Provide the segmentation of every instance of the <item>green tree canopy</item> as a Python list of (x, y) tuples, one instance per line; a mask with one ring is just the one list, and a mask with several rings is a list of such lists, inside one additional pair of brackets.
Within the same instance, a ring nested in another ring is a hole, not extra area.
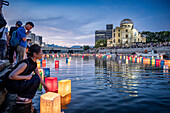
[(107, 47), (107, 39), (98, 39), (100, 40), (96, 41), (95, 46), (95, 48), (102, 47)]
[(170, 41), (170, 31), (164, 31), (156, 32), (144, 31), (143, 30), (142, 35), (146, 37), (146, 39), (147, 43), (152, 42), (165, 42)]

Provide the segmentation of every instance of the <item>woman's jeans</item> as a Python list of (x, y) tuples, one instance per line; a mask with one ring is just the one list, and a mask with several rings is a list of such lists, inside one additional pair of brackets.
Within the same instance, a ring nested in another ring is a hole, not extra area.
[(33, 99), (38, 88), (40, 83), (40, 79), (38, 75), (36, 74), (35, 76), (34, 74), (30, 80), (8, 80), (7, 86), (6, 89), (7, 89), (9, 93), (13, 94), (17, 94), (19, 97), (30, 98), (28, 99)]

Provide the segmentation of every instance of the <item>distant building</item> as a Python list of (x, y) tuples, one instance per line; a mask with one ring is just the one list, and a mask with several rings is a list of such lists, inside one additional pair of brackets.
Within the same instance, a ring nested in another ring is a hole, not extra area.
[(106, 30), (96, 30), (95, 33), (95, 43), (100, 39), (108, 39), (112, 38), (113, 28), (113, 24), (107, 24), (106, 26)]
[(124, 45), (131, 45), (133, 44), (146, 42), (146, 38), (141, 36), (141, 34), (136, 30), (138, 29), (134, 29), (134, 25), (132, 21), (133, 20), (127, 19), (125, 19), (121, 21), (120, 26), (121, 27), (117, 27), (113, 30), (112, 34), (113, 34), (111, 39), (110, 37), (107, 41), (107, 47), (121, 46)]

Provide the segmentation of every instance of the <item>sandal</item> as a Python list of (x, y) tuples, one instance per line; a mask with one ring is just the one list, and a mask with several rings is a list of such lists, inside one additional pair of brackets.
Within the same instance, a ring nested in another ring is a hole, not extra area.
[(26, 98), (17, 97), (16, 99), (16, 103), (19, 104), (27, 104), (32, 102), (32, 99)]

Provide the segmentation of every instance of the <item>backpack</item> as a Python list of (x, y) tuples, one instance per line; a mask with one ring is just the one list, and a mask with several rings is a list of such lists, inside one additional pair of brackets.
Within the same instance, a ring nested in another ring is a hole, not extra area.
[(10, 40), (10, 45), (13, 47), (17, 47), (21, 41), (22, 37), (20, 40), (18, 40), (17, 35), (17, 30), (13, 32), (12, 35), (11, 39)]
[(0, 33), (0, 40), (2, 38), (3, 34), (5, 28), (3, 28), (3, 29)]
[(0, 91), (1, 91), (6, 88), (6, 84), (8, 83), (9, 78), (8, 78), (11, 72), (17, 68), (20, 64), (24, 62), (27, 63), (27, 67), (26, 68), (23, 72), (27, 72), (29, 68), (28, 64), (29, 66), (29, 62), (28, 59), (26, 59), (21, 61), (14, 67), (13, 68), (13, 69), (7, 72), (2, 76), (0, 78)]

